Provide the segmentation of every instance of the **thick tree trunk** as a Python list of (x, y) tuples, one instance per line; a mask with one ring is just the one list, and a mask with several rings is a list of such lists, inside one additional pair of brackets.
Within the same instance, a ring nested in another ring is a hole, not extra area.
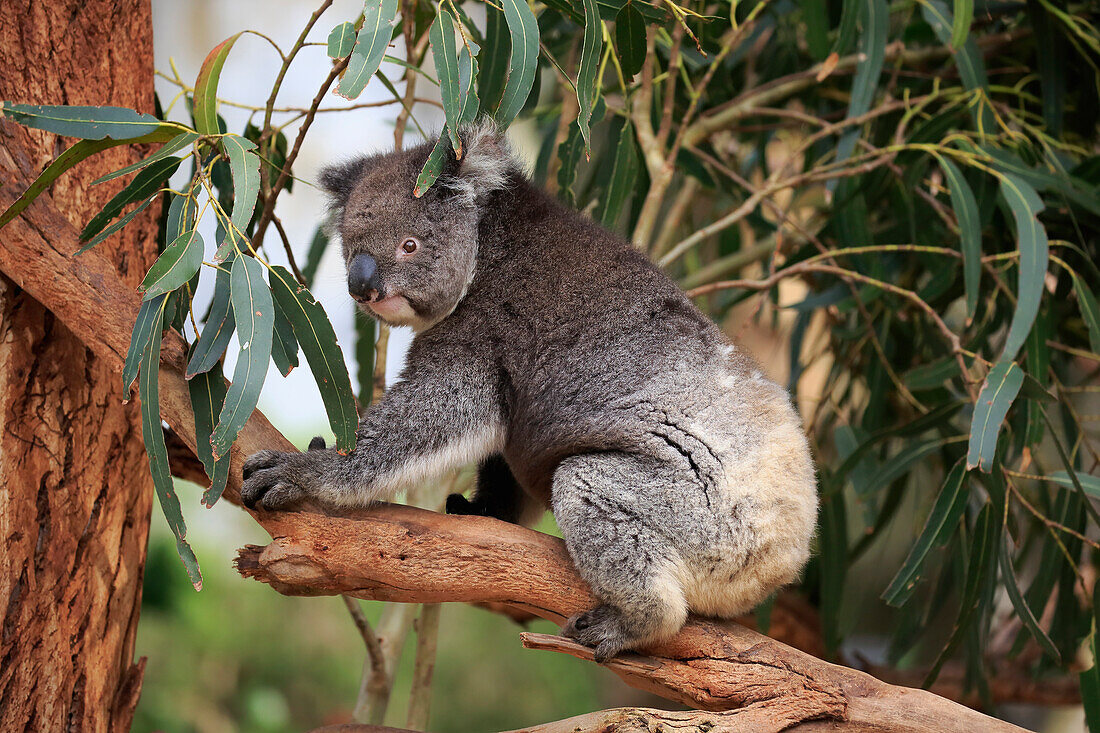
[[(80, 342), (63, 323), (22, 289), (22, 284), (0, 276), (0, 548), (0, 730), (127, 730), (140, 689), (143, 664), (132, 662), (152, 497), (136, 404), (122, 405), (119, 373)], [(0, 99), (19, 102), (126, 106), (147, 112), (153, 109), (152, 27), (149, 0), (2, 0), (0, 10)], [(81, 227), (125, 182), (88, 186), (97, 176), (138, 159), (142, 152), (125, 146), (103, 153), (60, 180), (51, 191), (69, 221)], [(0, 122), (0, 176), (6, 199), (29, 183), (70, 140)], [(155, 256), (156, 218), (152, 208), (102, 247), (129, 286), (135, 286)], [(37, 231), (27, 218), (17, 217), (0, 234), (10, 240), (51, 234)], [(47, 194), (31, 208), (50, 205)]]

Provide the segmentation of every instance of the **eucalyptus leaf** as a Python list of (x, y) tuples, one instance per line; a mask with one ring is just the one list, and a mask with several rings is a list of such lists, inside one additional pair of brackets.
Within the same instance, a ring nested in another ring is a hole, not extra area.
[(627, 2), (615, 17), (615, 32), (616, 48), (625, 78), (630, 81), (641, 69), (646, 57), (646, 29), (644, 19), (632, 2)]
[(329, 58), (338, 59), (345, 57), (351, 52), (355, 44), (356, 34), (354, 23), (350, 22), (344, 22), (333, 28), (328, 37), (327, 44), (327, 51)]
[(363, 15), (363, 22), (356, 39), (347, 68), (337, 87), (337, 93), (348, 99), (354, 99), (363, 91), (370, 79), (377, 71), (385, 54), (391, 35), (398, 8), (398, 0), (365, 0)]
[(1046, 231), (1037, 218), (1043, 207), (1043, 203), (1033, 188), (1018, 177), (1003, 172), (1000, 181), (1001, 191), (1015, 219), (1018, 250), (1020, 258), (1016, 308), (1014, 312), (1000, 360), (1005, 361), (1014, 359), (1027, 338), (1038, 312), (1049, 261), (1049, 245)]
[(601, 22), (595, 0), (583, 0), (585, 15), (585, 26), (582, 41), (580, 63), (576, 88), (579, 109), (578, 122), (587, 156), (591, 150), (591, 140), (590, 123), (598, 89), (596, 75), (601, 56), (602, 46)]
[(320, 391), (336, 441), (337, 450), (346, 452), (354, 448), (358, 419), (350, 379), (336, 335), (323, 309), (306, 287), (301, 286), (285, 268), (273, 266), (271, 277), (272, 290), (275, 298), (293, 326), (295, 336), (302, 349)]
[(155, 200), (158, 196), (154, 195), (140, 204), (113, 224), (102, 231), (79, 248), (73, 255), (79, 255), (83, 254), (102, 242), (115, 233), (123, 228), (128, 224)]
[(887, 603), (896, 607), (903, 605), (910, 597), (921, 577), (921, 570), (930, 552), (934, 549), (944, 547), (957, 527), (965, 507), (968, 496), (966, 471), (961, 460), (950, 471), (930, 512), (923, 528), (902, 566), (882, 596)]
[(209, 312), (205, 323), (192, 351), (185, 373), (187, 379), (208, 371), (216, 365), (225, 351), (231, 337), (235, 330), (235, 321), (231, 296), (230, 272), (224, 269), (219, 269), (216, 274), (214, 292)]
[(225, 380), (219, 367), (197, 375), (188, 382), (189, 394), (194, 417), (197, 456), (203, 464), (205, 472), (211, 480), (211, 484), (203, 494), (202, 501), (207, 507), (213, 506), (223, 493), (226, 486), (231, 462), (230, 457), (226, 455), (215, 461), (211, 448), (210, 439), (216, 419), (223, 408), (227, 391)]
[(217, 114), (217, 92), (221, 74), (225, 61), (237, 40), (244, 32), (239, 32), (229, 37), (209, 52), (202, 65), (194, 86), (193, 114), (196, 130), (203, 135), (215, 135), (221, 132)]
[(159, 405), (159, 372), (162, 332), (161, 328), (168, 296), (162, 295), (149, 302), (152, 306), (147, 339), (142, 346), (140, 354), (140, 390), (143, 440), (156, 493), (162, 510), (176, 541), (177, 551), (184, 565), (193, 586), (197, 591), (202, 589), (202, 576), (194, 552), (186, 541), (186, 528), (170, 470)]
[(234, 260), (231, 270), (231, 295), (240, 349), (232, 381), (216, 426), (210, 439), (213, 458), (217, 460), (227, 455), (230, 447), (254, 409), (264, 382), (271, 353), (274, 313), (271, 291), (263, 279), (263, 266), (253, 257), (241, 256)]
[(967, 470), (977, 468), (988, 473), (992, 467), (1001, 426), (1024, 381), (1024, 372), (1013, 362), (1000, 362), (991, 369), (982, 385), (974, 411), (970, 432), (967, 462)]
[(106, 106), (88, 106), (34, 105), (0, 102), (0, 115), (24, 126), (48, 131), (64, 136), (89, 140), (99, 140), (110, 138), (116, 141), (128, 141), (158, 132), (166, 126), (152, 115), (137, 112), (132, 109)]
[(539, 45), (539, 31), (536, 18), (525, 0), (500, 0), (510, 35), (511, 52), (508, 65), (509, 71), (495, 119), (502, 129), (507, 128), (525, 104), (533, 85), (538, 65)]
[(201, 236), (197, 230), (191, 230), (181, 235), (170, 244), (151, 267), (139, 287), (144, 293), (144, 300), (173, 291), (187, 283), (198, 271), (201, 265), (204, 249), (204, 244)]
[(149, 198), (161, 188), (180, 165), (182, 158), (169, 157), (157, 161), (138, 172), (128, 185), (108, 201), (102, 210), (92, 218), (82, 231), (80, 237), (81, 241), (89, 240), (106, 227), (110, 221), (120, 214), (124, 207), (133, 202)]

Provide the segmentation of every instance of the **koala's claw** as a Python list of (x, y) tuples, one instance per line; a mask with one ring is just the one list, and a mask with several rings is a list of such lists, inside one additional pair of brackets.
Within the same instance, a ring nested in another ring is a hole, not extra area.
[(562, 635), (586, 646), (593, 647), (594, 660), (598, 663), (604, 663), (629, 646), (629, 638), (623, 631), (621, 612), (613, 606), (603, 604), (593, 609), (573, 615), (564, 624), (561, 631)]
[(271, 511), (285, 508), (303, 498), (306, 492), (294, 479), (294, 471), (288, 464), (291, 457), (297, 454), (269, 450), (256, 453), (245, 461), (242, 471), (244, 482), (241, 489), (241, 500), (243, 505), (251, 509), (261, 508)]

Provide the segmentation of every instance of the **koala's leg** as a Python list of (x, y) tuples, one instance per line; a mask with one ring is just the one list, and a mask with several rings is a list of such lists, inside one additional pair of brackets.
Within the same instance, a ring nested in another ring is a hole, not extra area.
[(498, 453), (489, 456), (479, 464), (476, 489), (470, 500), (459, 494), (452, 494), (447, 498), (446, 509), (448, 514), (486, 516), (517, 524), (531, 524), (545, 509), (523, 491), (502, 455)]
[(637, 488), (657, 480), (659, 473), (643, 459), (621, 453), (577, 455), (564, 460), (555, 471), (552, 491), (553, 511), (576, 567), (602, 603), (595, 608), (574, 616), (563, 626), (563, 634), (593, 648), (596, 661), (604, 662), (623, 650), (631, 649), (675, 635), (687, 618), (687, 603), (676, 573), (677, 554), (644, 504), (639, 504)]

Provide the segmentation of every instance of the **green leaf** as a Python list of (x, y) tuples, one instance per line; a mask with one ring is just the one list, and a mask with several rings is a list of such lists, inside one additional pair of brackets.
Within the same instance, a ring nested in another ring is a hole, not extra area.
[(373, 397), (373, 374), (375, 359), (375, 344), (377, 333), (376, 321), (366, 316), (356, 307), (353, 315), (356, 335), (355, 352), (357, 367), (357, 378), (359, 389), (358, 397), (360, 404), (364, 409), (370, 405)]
[(936, 678), (943, 665), (957, 647), (978, 611), (981, 604), (983, 587), (987, 586), (994, 567), (1001, 527), (1000, 518), (996, 517), (991, 503), (985, 503), (976, 519), (970, 547), (964, 586), (962, 591), (958, 615), (954, 624), (950, 638), (933, 665), (922, 686), (927, 689)]
[[(1100, 476), (1096, 476), (1078, 473), (1077, 478), (1085, 494), (1095, 499), (1100, 499)], [(1058, 471), (1044, 478), (1046, 480), (1071, 489), (1077, 487), (1070, 474), (1065, 471)]]
[(186, 369), (186, 378), (191, 379), (196, 375), (210, 370), (216, 365), (224, 352), (235, 329), (235, 321), (231, 296), (230, 272), (220, 268), (216, 273), (214, 292), (206, 322), (197, 340)]
[(973, 0), (954, 0), (954, 19), (952, 29), (951, 46), (955, 49), (961, 48), (969, 36), (974, 13)]
[(105, 229), (90, 240), (77, 250), (74, 255), (80, 255), (86, 252), (105, 240), (128, 224), (156, 199), (156, 194), (142, 203), (115, 223)]
[(215, 461), (212, 452), (210, 439), (216, 417), (223, 410), (227, 389), (220, 367), (200, 374), (188, 382), (189, 393), (194, 416), (197, 456), (203, 464), (205, 472), (211, 480), (211, 486), (203, 493), (202, 502), (208, 507), (212, 507), (225, 490), (231, 462), (230, 456), (226, 455)]
[(108, 138), (100, 140), (80, 140), (57, 157), (8, 208), (0, 217), (0, 229), (25, 209), (33, 200), (50, 186), (60, 175), (94, 154), (119, 145), (155, 142), (163, 142), (171, 138), (177, 131), (174, 127), (163, 125), (158, 131), (137, 139), (129, 140), (116, 140)]
[(129, 400), (131, 386), (138, 375), (143, 351), (151, 338), (153, 328), (160, 325), (164, 302), (160, 297), (151, 300), (142, 302), (135, 321), (128, 350), (123, 369), (123, 395), (125, 400)]
[(960, 244), (963, 257), (963, 263), (967, 318), (970, 322), (975, 316), (980, 289), (981, 267), (981, 226), (977, 203), (972, 190), (956, 165), (945, 157), (938, 154), (936, 156), (945, 174), (952, 204), (960, 230)]
[(629, 121), (622, 128), (620, 135), (607, 192), (604, 198), (604, 206), (601, 217), (601, 224), (611, 229), (615, 228), (624, 204), (634, 189), (637, 179), (639, 167), (639, 158), (632, 125)]
[(307, 252), (306, 260), (301, 270), (305, 283), (308, 287), (312, 286), (322, 257), (329, 242), (329, 238), (325, 231), (323, 226), (318, 226), (313, 237), (309, 248)]
[(881, 597), (891, 606), (900, 607), (911, 597), (913, 591), (922, 578), (921, 571), (930, 551), (946, 546), (958, 525), (969, 495), (963, 463), (959, 460), (951, 470), (929, 514), (922, 530), (902, 566)]
[(567, 137), (558, 148), (558, 155), (560, 163), (557, 176), (558, 184), (558, 195), (561, 200), (571, 207), (575, 207), (575, 197), (572, 187), (576, 177), (576, 169), (583, 151), (583, 141), (577, 120), (570, 125)]
[(1043, 208), (1043, 202), (1032, 187), (1019, 178), (1007, 173), (1001, 173), (1000, 190), (1011, 210), (1016, 223), (1018, 250), (1020, 257), (1016, 308), (1012, 318), (1005, 344), (999, 361), (1013, 360), (1026, 340), (1038, 311), (1048, 267), (1049, 247), (1047, 235), (1044, 228), (1036, 217)]
[(168, 525), (176, 539), (177, 550), (195, 590), (202, 590), (202, 579), (196, 556), (185, 539), (186, 529), (178, 497), (175, 493), (169, 465), (160, 412), (158, 384), (162, 331), (161, 326), (168, 297), (165, 293), (149, 303), (153, 305), (148, 338), (141, 348), (140, 371), (140, 389), (143, 439), (157, 496)]
[(363, 23), (357, 37), (348, 66), (337, 87), (337, 93), (348, 99), (355, 99), (363, 90), (380, 65), (391, 37), (392, 30), (398, 7), (398, 0), (366, 0), (364, 7)]
[(44, 130), (69, 137), (91, 140), (113, 139), (117, 141), (131, 140), (157, 132), (162, 128), (163, 123), (150, 114), (139, 113), (131, 109), (118, 107), (31, 105), (0, 102), (0, 115), (24, 126)]
[(474, 83), (478, 75), (478, 66), (477, 55), (479, 48), (472, 44), (464, 44), (460, 50), (458, 59), (459, 85), (461, 104), (459, 115), (459, 127), (473, 122), (476, 117), (480, 104)]
[(453, 18), (445, 8), (440, 6), (439, 11), (429, 30), (429, 37), (440, 87), (440, 94), (447, 122), (446, 129), (457, 158), (462, 159), (462, 144), (458, 132), (462, 108), (464, 100), (461, 96), (457, 52), (455, 46), (455, 35)]
[(1075, 273), (1071, 273), (1079, 308), (1088, 331), (1090, 346), (1093, 353), (1100, 353), (1100, 308), (1094, 295), (1080, 276)]
[(447, 148), (450, 142), (445, 130), (440, 136), (428, 157), (417, 179), (414, 189), (414, 197), (419, 198), (433, 185), (442, 171), (446, 156)]
[(114, 196), (104, 207), (83, 229), (80, 236), (81, 241), (87, 241), (98, 233), (130, 203), (148, 198), (155, 194), (170, 177), (182, 162), (182, 158), (170, 157), (155, 162), (139, 172), (124, 189)]
[(194, 224), (197, 211), (197, 202), (188, 196), (172, 194), (169, 206), (166, 227), (166, 240), (171, 242), (188, 230), (195, 228)]
[(634, 6), (633, 2), (627, 2), (615, 17), (615, 36), (617, 49), (623, 73), (627, 81), (631, 81), (634, 75), (640, 71), (646, 56), (646, 29), (644, 20), (641, 14)]
[(995, 365), (988, 374), (982, 386), (974, 409), (968, 447), (967, 470), (976, 468), (986, 473), (990, 472), (995, 455), (997, 440), (1001, 426), (1024, 381), (1024, 372), (1014, 362), (1002, 362)]
[(868, 495), (888, 486), (907, 472), (910, 467), (915, 463), (942, 446), (942, 441), (938, 438), (918, 443), (909, 445), (879, 467), (868, 479), (863, 491)]
[(911, 390), (919, 391), (939, 388), (943, 386), (945, 382), (959, 374), (959, 366), (957, 361), (951, 357), (947, 357), (938, 361), (916, 367), (903, 375), (902, 382)]
[(596, 77), (602, 50), (602, 38), (601, 23), (595, 0), (583, 0), (585, 15), (585, 25), (581, 50), (581, 55), (576, 88), (579, 108), (578, 122), (583, 139), (586, 155), (590, 154), (591, 146), (589, 127), (596, 96), (598, 92)]
[[(971, 91), (982, 90), (987, 94), (989, 85), (982, 54), (973, 37), (968, 37), (954, 56), (964, 86)], [(930, 25), (939, 41), (944, 44), (952, 44), (955, 23), (951, 12), (942, 0), (927, 0), (921, 4), (922, 16)], [(972, 107), (972, 115), (981, 132), (992, 135), (997, 129), (996, 120), (988, 104), (985, 103)]]
[(327, 46), (327, 52), (329, 57), (335, 59), (340, 59), (348, 55), (352, 50), (354, 46), (356, 38), (354, 23), (350, 22), (344, 22), (333, 28), (328, 37)]
[(203, 135), (216, 135), (221, 132), (217, 115), (217, 91), (224, 62), (237, 39), (242, 35), (243, 31), (229, 37), (209, 52), (201, 67), (195, 83), (193, 99), (193, 114), (196, 130)]
[(830, 24), (825, 0), (799, 0), (798, 4), (801, 8), (803, 19), (802, 25), (805, 30), (807, 45), (811, 56), (817, 61), (822, 61), (828, 56), (830, 49), (828, 35), (830, 28)]
[(1035, 38), (1035, 48), (1041, 85), (1043, 116), (1050, 134), (1056, 138), (1062, 136), (1067, 82), (1067, 48), (1068, 44), (1063, 36), (1061, 25), (1043, 6), (1042, 0), (1027, 0), (1027, 13)]
[(350, 378), (336, 335), (323, 309), (307, 288), (300, 285), (286, 269), (275, 265), (272, 269), (271, 283), (274, 296), (292, 324), (296, 338), (309, 364), (321, 394), (336, 441), (336, 448), (343, 452), (350, 451), (355, 446), (355, 436), (358, 420)]
[(504, 13), (496, 7), (488, 4), (484, 6), (486, 15), (486, 31), (484, 48), (480, 55), (481, 63), (477, 83), (480, 99), (480, 113), (489, 115), (499, 104), (508, 73), (508, 67), (511, 45)]
[(848, 554), (847, 520), (843, 496), (835, 492), (822, 497), (820, 517), (820, 582), (822, 630), (827, 650), (832, 651), (839, 646), (841, 635), (840, 628), (841, 606), (844, 596)]
[(192, 230), (179, 236), (161, 254), (149, 270), (139, 287), (144, 293), (143, 299), (148, 300), (158, 295), (175, 290), (189, 281), (197, 273), (202, 261), (205, 244), (197, 230)]
[(253, 257), (240, 256), (233, 263), (231, 270), (231, 298), (235, 317), (240, 350), (234, 373), (218, 423), (211, 437), (212, 452), (216, 460), (227, 454), (234, 441), (255, 407), (267, 373), (267, 363), (271, 355), (274, 314), (271, 291), (263, 279), (263, 266)]
[(1046, 424), (1057, 451), (1065, 469), (1065, 473), (1070, 480), (1081, 499), (1082, 503), (1092, 519), (1096, 524), (1100, 525), (1100, 514), (1089, 499), (1088, 492), (1085, 488), (1071, 458), (1067, 453), (1058, 435), (1045, 411), (1041, 411), (1040, 415)]
[(278, 300), (273, 300), (275, 317), (273, 334), (272, 359), (281, 375), (285, 377), (298, 365), (298, 353), (299, 347), (294, 334), (292, 326), (286, 315), (282, 312)]
[(260, 185), (260, 171), (261, 159), (253, 152), (257, 146), (245, 138), (235, 135), (226, 135), (223, 139), (223, 145), (228, 157), (233, 184), (233, 204), (229, 228), (226, 239), (215, 254), (215, 261), (222, 262), (228, 254), (228, 244), (232, 243), (239, 253), (243, 254), (245, 233), (254, 213)]
[(857, 26), (861, 11), (862, 0), (843, 0), (841, 17), (836, 39), (831, 50), (839, 55), (846, 54), (851, 46), (856, 34)]
[(193, 144), (200, 136), (196, 133), (188, 131), (174, 137), (153, 154), (135, 163), (101, 177), (92, 182), (93, 186), (123, 176), (143, 168), (157, 161), (167, 157), (189, 145)]
[(496, 117), (497, 122), (502, 129), (507, 128), (525, 104), (533, 85), (538, 63), (539, 45), (539, 31), (536, 18), (525, 0), (501, 0), (503, 10), (510, 34), (511, 50), (508, 67), (509, 72)]
[[(850, 119), (861, 116), (869, 111), (883, 66), (885, 54), (885, 48), (889, 26), (889, 7), (886, 0), (863, 0), (860, 9), (860, 16), (863, 26), (863, 30), (859, 44), (860, 60), (857, 65), (846, 117)], [(836, 158), (838, 162), (850, 157), (860, 136), (859, 128), (848, 131), (842, 136), (837, 145)]]
[(1018, 617), (1046, 653), (1060, 665), (1062, 657), (1053, 643), (1040, 626), (1034, 614), (1021, 593), (1013, 567), (1010, 549), (1011, 544), (1007, 537), (1001, 546), (1000, 563), (1003, 584)]

